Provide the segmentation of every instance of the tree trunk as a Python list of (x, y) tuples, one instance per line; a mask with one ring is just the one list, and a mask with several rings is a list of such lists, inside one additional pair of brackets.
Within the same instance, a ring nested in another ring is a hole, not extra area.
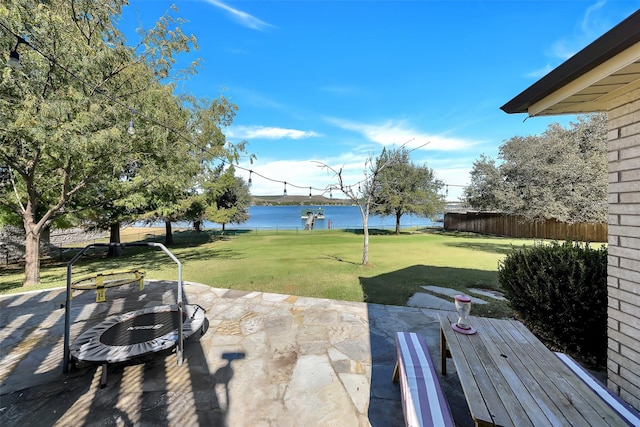
[(23, 286), (35, 285), (39, 283), (40, 275), (40, 264), (39, 260), (40, 252), (40, 227), (29, 219), (30, 215), (25, 215), (23, 222), (25, 230), (25, 281), (23, 282)]
[(193, 222), (195, 232), (201, 232), (201, 226), (202, 222), (199, 220), (197, 220)]
[(40, 245), (40, 256), (48, 256), (50, 253), (50, 245), (51, 227), (49, 226), (42, 229), (39, 243)]
[(221, 231), (221, 235), (224, 235), (225, 233), (225, 223), (220, 224), (222, 225)]
[(398, 212), (396, 212), (396, 221), (395, 234), (398, 235), (400, 234), (400, 224), (402, 213)]
[[(120, 236), (120, 224), (121, 223), (118, 222), (110, 224), (110, 236), (109, 243), (121, 243)], [(116, 257), (120, 256), (122, 251), (120, 246), (116, 246), (110, 245), (108, 252), (107, 257)]]
[(368, 221), (368, 217), (363, 218), (363, 236), (364, 234), (363, 252), (362, 265), (367, 265), (368, 263), (368, 254), (369, 238)]
[(165, 245), (169, 246), (174, 244), (172, 233), (172, 230), (171, 221), (165, 221)]

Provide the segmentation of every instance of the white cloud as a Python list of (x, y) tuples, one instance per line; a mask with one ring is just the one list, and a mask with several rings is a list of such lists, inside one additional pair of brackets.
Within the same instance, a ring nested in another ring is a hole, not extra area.
[[(595, 3), (587, 7), (578, 25), (578, 29), (575, 34), (559, 39), (552, 43), (545, 53), (549, 57), (555, 60), (565, 61), (574, 55), (598, 37), (602, 35), (612, 27), (610, 13), (606, 8), (607, 0), (600, 0)], [(551, 71), (552, 67), (548, 65), (542, 69), (527, 73), (527, 77), (539, 78)], [(613, 22), (617, 22), (615, 18)]]
[(247, 181), (250, 174), (252, 179), (251, 194), (256, 195), (273, 195), (284, 194), (284, 182), (287, 182), (287, 195), (309, 195), (310, 188), (313, 195), (324, 195), (329, 198), (329, 188), (334, 188), (331, 192), (334, 198), (342, 198), (346, 197), (337, 189), (339, 182), (336, 175), (337, 170), (342, 169), (343, 184), (356, 186), (364, 179), (365, 157), (356, 153), (349, 152), (339, 156), (320, 159), (273, 160), (269, 159), (259, 159), (252, 164), (242, 162), (236, 173)]
[(370, 141), (386, 146), (390, 145), (405, 146), (410, 149), (414, 148), (424, 148), (429, 150), (450, 151), (464, 150), (476, 142), (468, 140), (460, 138), (452, 138), (434, 134), (428, 134), (414, 129), (409, 126), (403, 121), (396, 121), (390, 120), (381, 124), (366, 124), (335, 118), (327, 118), (328, 122), (343, 129), (359, 133)]
[[(364, 150), (348, 152), (331, 157), (305, 160), (301, 159), (287, 160), (268, 159), (260, 158), (252, 164), (242, 162), (236, 170), (237, 174), (247, 182), (251, 174), (252, 185), (250, 189), (252, 195), (279, 195), (284, 193), (284, 182), (287, 182), (287, 195), (308, 195), (311, 187), (311, 195), (324, 195), (329, 198), (329, 188), (333, 188), (331, 195), (335, 198), (345, 198), (344, 194), (337, 188), (339, 182), (336, 175), (337, 170), (342, 169), (343, 183), (347, 186), (357, 187), (365, 178), (364, 172), (369, 154)], [(437, 178), (449, 186), (442, 189), (444, 193), (447, 189), (447, 201), (458, 201), (463, 192), (464, 187), (468, 185), (472, 160), (467, 158), (454, 160), (442, 159), (428, 162), (428, 166), (434, 170)]]
[(220, 1), (216, 0), (204, 0), (208, 3), (225, 11), (230, 14), (233, 19), (242, 25), (248, 28), (261, 31), (274, 26), (240, 10), (234, 8)]
[(241, 139), (295, 139), (293, 140), (317, 137), (320, 135), (313, 131), (307, 131), (284, 128), (257, 126), (234, 126), (227, 131), (227, 136), (234, 138)]
[(442, 190), (446, 192), (446, 199), (449, 201), (458, 201), (463, 193), (464, 187), (468, 186), (470, 175), (469, 175), (471, 168), (458, 165), (457, 166), (445, 167), (435, 169), (436, 177), (446, 184), (445, 188)]
[(549, 56), (555, 59), (559, 59), (563, 61), (567, 60), (575, 54), (583, 45), (580, 41), (563, 39), (557, 41), (552, 44), (547, 54)]
[[(603, 29), (602, 24), (602, 20), (598, 16), (596, 12), (601, 9), (608, 2), (605, 0), (601, 0), (588, 7), (585, 13), (581, 24), (581, 28), (584, 34), (590, 37), (597, 37), (602, 33)], [(610, 27), (606, 23), (606, 28)]]
[(526, 77), (534, 78), (538, 79), (546, 75), (553, 70), (553, 67), (549, 64), (546, 65), (546, 66), (540, 69), (532, 71), (526, 74)]

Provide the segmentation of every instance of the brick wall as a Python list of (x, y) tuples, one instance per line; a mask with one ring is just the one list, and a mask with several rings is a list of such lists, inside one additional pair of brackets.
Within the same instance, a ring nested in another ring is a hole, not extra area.
[(636, 409), (640, 410), (640, 89), (616, 99), (609, 110), (608, 142), (609, 204), (608, 240), (609, 244), (608, 287), (609, 308), (608, 343), (608, 386)]

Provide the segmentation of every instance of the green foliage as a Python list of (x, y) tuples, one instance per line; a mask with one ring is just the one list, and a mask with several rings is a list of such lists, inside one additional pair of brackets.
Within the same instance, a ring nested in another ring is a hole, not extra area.
[(424, 165), (417, 165), (411, 162), (409, 152), (406, 148), (402, 147), (396, 150), (384, 150), (376, 161), (379, 172), (377, 179), (371, 186), (373, 197), (372, 212), (383, 215), (394, 215), (396, 219), (396, 234), (400, 233), (400, 218), (406, 214), (413, 214), (420, 217), (434, 217), (444, 209), (444, 197), (438, 194), (444, 183), (437, 179), (433, 170)]
[(249, 207), (251, 198), (248, 186), (241, 177), (235, 176), (235, 168), (232, 166), (226, 169), (218, 168), (214, 173), (213, 180), (209, 181), (205, 187), (207, 198), (209, 201), (209, 207), (206, 211), (206, 215), (209, 220), (223, 225), (223, 230), (226, 223), (241, 223), (246, 221), (249, 217), (247, 211)]
[(522, 318), (523, 322), (539, 336), (558, 349), (575, 355), (584, 360), (601, 366), (606, 361), (607, 339), (607, 249), (603, 246), (599, 249), (591, 249), (588, 244), (573, 243), (568, 241), (564, 243), (539, 244), (513, 251), (499, 264), (498, 279), (514, 311)]
[(606, 129), (607, 117), (604, 113), (581, 116), (566, 129), (554, 122), (542, 135), (516, 136), (505, 142), (500, 148), (500, 163), (483, 155), (474, 164), (471, 173), (471, 183), (465, 190), (464, 198), (469, 205), (478, 210), (495, 210), (521, 215), (529, 219), (546, 219), (553, 218), (563, 222), (607, 222), (607, 142)]
[[(194, 73), (198, 61), (191, 62), (186, 69), (175, 69), (179, 57), (197, 47), (195, 37), (186, 35), (181, 28), (185, 21), (172, 15), (178, 10), (172, 6), (150, 29), (139, 28), (137, 45), (131, 46), (117, 27), (117, 20), (126, 1), (98, 2), (55, 0), (44, 2), (25, 0), (5, 0), (0, 5), (4, 28), (0, 33), (0, 45), (14, 47), (17, 36), (26, 42), (18, 45), (22, 66), (18, 71), (4, 66), (0, 78), (0, 204), (20, 217), (26, 232), (25, 285), (39, 282), (39, 240), (41, 235), (57, 218), (71, 213), (77, 218), (90, 220), (99, 228), (108, 229), (150, 211), (167, 222), (180, 218), (179, 204), (204, 166), (218, 156), (234, 162), (246, 143), (230, 144), (225, 139), (220, 127), (231, 125), (237, 107), (222, 97), (214, 102), (176, 93), (175, 81)], [(135, 125), (133, 134), (126, 131), (130, 121)]]
[[(41, 234), (58, 217), (78, 210), (96, 194), (104, 194), (114, 188), (131, 165), (157, 153), (173, 149), (168, 138), (158, 138), (160, 131), (150, 124), (165, 121), (157, 115), (176, 103), (166, 102), (174, 88), (161, 85), (159, 79), (167, 80), (173, 77), (170, 72), (178, 54), (189, 51), (195, 40), (179, 31), (180, 21), (167, 14), (149, 31), (140, 33), (141, 39), (137, 49), (127, 46), (125, 38), (117, 29), (116, 22), (126, 1), (90, 2), (7, 0), (0, 3), (0, 14), (7, 31), (0, 31), (0, 44), (12, 47), (18, 35), (28, 42), (18, 45), (22, 67), (17, 71), (4, 66), (0, 75), (0, 163), (3, 171), (0, 188), (0, 203), (21, 217), (26, 233), (25, 284), (30, 285), (39, 282), (39, 241)], [(147, 123), (137, 119), (135, 137), (126, 133), (127, 124), (134, 116), (133, 111), (143, 111)]]

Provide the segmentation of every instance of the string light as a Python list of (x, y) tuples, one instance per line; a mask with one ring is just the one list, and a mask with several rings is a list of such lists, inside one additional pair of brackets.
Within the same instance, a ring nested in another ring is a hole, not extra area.
[[(116, 104), (126, 108), (131, 112), (131, 118), (128, 125), (127, 132), (132, 135), (135, 135), (134, 118), (134, 114), (145, 120), (162, 127), (175, 134), (186, 141), (186, 142), (211, 154), (208, 148), (199, 147), (196, 143), (189, 138), (185, 136), (179, 131), (166, 124), (159, 122), (148, 116), (128, 106), (121, 101), (101, 90), (97, 92)], [(38, 53), (49, 60), (55, 63), (84, 85), (90, 86), (87, 82), (65, 67), (55, 58), (43, 52), (23, 38), (12, 32), (5, 24), (0, 21), (0, 25), (18, 39), (15, 47), (10, 53), (8, 63), (12, 68), (17, 69), (21, 67), (19, 56), (17, 49), (20, 44), (25, 44)], [(249, 172), (248, 186), (252, 187), (252, 175), (255, 174), (260, 177), (269, 181), (284, 184), (284, 189), (283, 194), (287, 197), (287, 184), (293, 187), (301, 189), (306, 187), (297, 185), (265, 176), (255, 171), (248, 169), (236, 164), (232, 164), (235, 168)], [(309, 186), (309, 197), (312, 197), (312, 190), (317, 190), (325, 194), (328, 188), (316, 188)], [(364, 180), (346, 187), (347, 191), (351, 191), (353, 187), (358, 186), (358, 191), (361, 192), (361, 184)], [(333, 198), (332, 191), (334, 187), (328, 187), (329, 197)], [(215, 159), (225, 162), (223, 158), (213, 155)], [(446, 184), (446, 191), (448, 196), (448, 188), (449, 184)], [(461, 185), (451, 185), (457, 187), (466, 187)]]
[(20, 69), (22, 65), (20, 61), (20, 57), (17, 50), (19, 45), (23, 43), (28, 45), (27, 41), (21, 37), (16, 35), (17, 41), (15, 46), (10, 52), (9, 58), (7, 62), (7, 65), (16, 70)]
[(130, 135), (134, 135), (135, 133), (134, 123), (133, 118), (134, 110), (131, 110), (131, 117), (127, 131)]

